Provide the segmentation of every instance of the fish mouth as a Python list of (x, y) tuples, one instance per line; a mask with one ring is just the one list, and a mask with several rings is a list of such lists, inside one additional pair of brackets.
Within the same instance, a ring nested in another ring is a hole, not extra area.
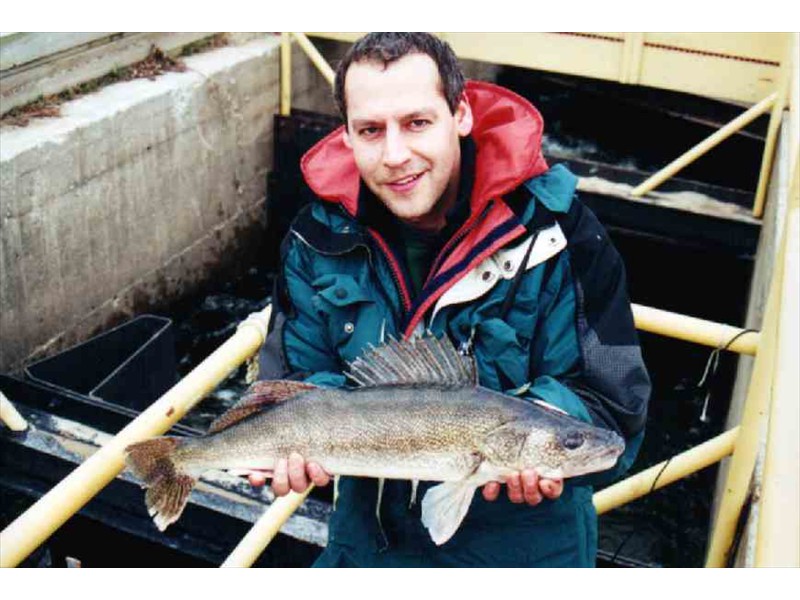
[(609, 444), (603, 444), (590, 453), (572, 469), (565, 469), (565, 477), (571, 477), (605, 471), (615, 466), (619, 457), (625, 451), (625, 444), (620, 436), (613, 434)]

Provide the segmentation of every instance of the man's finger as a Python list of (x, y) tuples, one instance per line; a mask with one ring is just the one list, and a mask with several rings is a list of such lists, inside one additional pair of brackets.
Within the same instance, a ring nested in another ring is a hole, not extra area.
[(563, 491), (563, 480), (559, 479), (540, 479), (539, 486), (542, 493), (545, 497), (551, 500), (554, 500), (560, 497)]
[(304, 492), (308, 486), (308, 480), (306, 476), (305, 462), (303, 458), (300, 454), (293, 452), (290, 456), (288, 462), (288, 478), (291, 489), (298, 493)]
[(484, 499), (488, 501), (495, 501), (499, 496), (501, 486), (499, 482), (489, 482), (483, 487), (482, 492)]
[(256, 487), (261, 487), (265, 485), (267, 480), (267, 474), (262, 471), (251, 471), (248, 475), (248, 479), (251, 486)]
[(311, 462), (306, 465), (307, 472), (309, 477), (316, 487), (321, 487), (326, 486), (330, 481), (330, 476), (318, 463)]
[(506, 477), (506, 482), (509, 500), (513, 503), (522, 503), (524, 500), (520, 477), (519, 473), (515, 473)]
[(534, 506), (540, 503), (543, 498), (539, 489), (539, 478), (537, 473), (531, 469), (522, 470), (520, 477), (521, 480), (524, 499), (529, 505)]
[(288, 461), (284, 458), (276, 460), (272, 484), (272, 488), (275, 495), (280, 496), (288, 494), (290, 487), (289, 488), (288, 471)]

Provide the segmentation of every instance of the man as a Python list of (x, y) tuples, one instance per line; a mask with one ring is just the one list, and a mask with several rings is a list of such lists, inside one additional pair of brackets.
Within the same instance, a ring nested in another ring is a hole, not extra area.
[[(511, 91), (486, 83), (465, 83), (450, 46), (428, 34), (375, 33), (355, 42), (337, 69), (335, 97), (346, 124), (308, 151), (301, 164), (307, 184), (320, 197), (298, 215), (282, 247), (282, 267), (275, 293), (273, 331), (262, 354), (262, 372), (271, 377), (299, 376), (321, 385), (346, 385), (342, 370), (371, 343), (377, 345), (382, 339), (430, 333), (447, 336), (464, 352), (475, 356), (481, 385), (526, 399), (546, 401), (577, 417), (619, 432), (629, 443), (614, 472), (566, 481), (541, 479), (531, 470), (484, 486), (452, 540), (437, 548), (420, 522), (415, 490), (421, 498), (430, 483), (386, 481), (379, 499), (377, 480), (342, 477), (326, 550), (316, 564), (320, 566), (593, 566), (595, 558), (597, 529), (590, 485), (620, 475), (634, 459), (643, 433), (650, 384), (640, 354), (627, 295), (623, 264), (595, 217), (574, 197), (576, 178), (562, 166), (548, 167), (541, 153), (542, 118), (533, 106)], [(272, 485), (277, 495), (329, 483), (330, 476), (319, 466), (294, 455), (276, 465)], [(251, 483), (263, 484), (265, 476), (253, 473)]]

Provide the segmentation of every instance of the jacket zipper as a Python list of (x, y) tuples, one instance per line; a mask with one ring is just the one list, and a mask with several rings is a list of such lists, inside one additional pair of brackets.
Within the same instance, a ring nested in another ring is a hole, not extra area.
[(368, 229), (369, 233), (371, 234), (381, 250), (384, 254), (389, 264), (391, 273), (395, 284), (400, 293), (401, 300), (406, 314), (411, 310), (411, 301), (406, 288), (403, 283), (403, 279), (393, 254), (383, 238), (375, 230)]
[(438, 270), (443, 259), (449, 251), (464, 239), (487, 214), (495, 200), (490, 200), (481, 212), (472, 220), (465, 223), (455, 236), (450, 239), (440, 251), (435, 260), (422, 287), (424, 289)]

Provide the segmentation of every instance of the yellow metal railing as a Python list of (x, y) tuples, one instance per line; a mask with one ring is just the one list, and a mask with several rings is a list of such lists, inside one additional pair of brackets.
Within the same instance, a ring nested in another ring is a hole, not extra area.
[(770, 117), (752, 214), (759, 219), (762, 215), (780, 126), (789, 95), (793, 77), (797, 77), (794, 67), (793, 50), (797, 34), (792, 35), (786, 34), (784, 56), (775, 86), (775, 91), (703, 141), (679, 157), (632, 190), (631, 196), (640, 197), (653, 190), (665, 181), (766, 112), (770, 110)]
[(265, 339), (271, 307), (242, 322), (238, 331), (197, 367), (48, 492), (0, 533), (0, 567), (15, 567), (118, 475), (124, 466), (124, 450), (128, 445), (164, 433), (236, 368), (257, 351)]
[[(796, 347), (776, 351), (777, 309), (796, 317), (797, 300), (796, 277), (792, 287), (782, 288), (786, 250), (782, 250), (773, 277), (764, 326), (761, 333), (746, 333), (741, 329), (640, 306), (633, 306), (637, 328), (719, 348), (736, 336), (742, 334), (729, 348), (733, 351), (757, 355), (743, 418), (740, 426), (670, 460), (668, 465), (662, 463), (597, 493), (594, 501), (600, 512), (604, 512), (716, 462), (726, 455), (733, 454), (726, 493), (713, 534), (708, 565), (723, 564), (730, 547), (734, 527), (742, 506), (752, 472), (760, 425), (769, 405), (766, 390), (773, 375), (775, 360), (792, 360)], [(117, 475), (123, 467), (123, 450), (128, 444), (163, 433), (233, 370), (256, 352), (265, 339), (269, 308), (244, 322), (237, 333), (199, 366), (0, 533), (0, 566), (16, 566)], [(291, 494), (280, 501), (276, 501), (242, 541), (223, 566), (245, 566), (251, 564), (304, 498), (306, 494)], [(796, 173), (795, 169), (791, 219), (798, 220)], [(797, 235), (795, 226), (788, 252), (789, 260), (796, 261)], [(282, 47), (284, 55), (291, 51), (287, 35)], [(772, 458), (770, 463), (786, 468), (784, 460)], [(781, 420), (775, 417), (772, 425), (779, 425)], [(282, 64), (288, 72), (288, 62), (282, 59)], [(308, 51), (304, 42), (299, 44)]]
[(26, 430), (28, 426), (26, 421), (14, 407), (2, 392), (0, 392), (0, 421), (6, 425), (10, 430), (18, 432)]

